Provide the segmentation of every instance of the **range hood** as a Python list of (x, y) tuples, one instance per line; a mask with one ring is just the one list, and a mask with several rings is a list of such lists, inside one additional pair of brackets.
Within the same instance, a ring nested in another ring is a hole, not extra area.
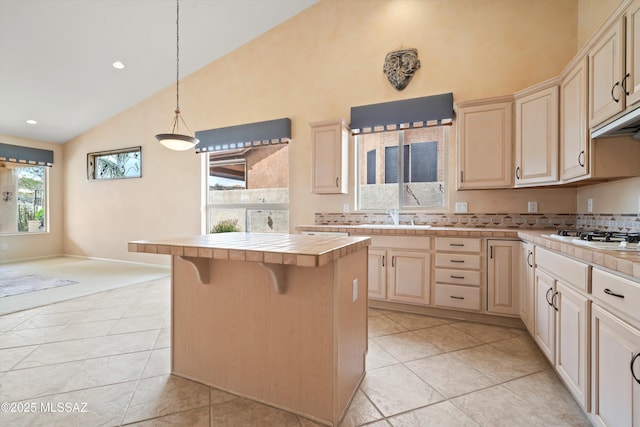
[(640, 106), (609, 123), (595, 130), (591, 134), (591, 138), (603, 138), (607, 137), (630, 136), (635, 139), (640, 141)]

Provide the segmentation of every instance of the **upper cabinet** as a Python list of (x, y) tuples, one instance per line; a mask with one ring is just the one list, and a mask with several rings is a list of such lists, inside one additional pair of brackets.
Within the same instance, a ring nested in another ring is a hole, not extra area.
[(310, 123), (311, 131), (312, 157), (312, 192), (321, 194), (348, 193), (348, 154), (349, 128), (344, 119), (335, 121), (329, 121)]
[(590, 49), (588, 54), (589, 62), (589, 124), (591, 128), (596, 128), (600, 125), (640, 100), (640, 0), (636, 0), (630, 5), (622, 16), (613, 22), (603, 34), (598, 37), (595, 43)]
[(560, 179), (565, 180), (573, 179), (587, 175), (589, 155), (588, 146), (589, 141), (587, 119), (587, 63), (585, 58), (575, 63), (562, 78), (560, 90), (560, 148)]
[(559, 91), (557, 81), (553, 80), (515, 94), (515, 186), (519, 187), (557, 183), (558, 179), (558, 151), (559, 129)]
[(456, 103), (457, 113), (458, 161), (458, 189), (507, 188), (513, 186), (512, 171), (512, 142), (513, 98), (511, 96), (460, 102)]

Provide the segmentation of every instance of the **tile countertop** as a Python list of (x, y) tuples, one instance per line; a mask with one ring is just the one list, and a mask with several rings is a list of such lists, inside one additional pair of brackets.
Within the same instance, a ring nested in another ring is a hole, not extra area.
[(606, 251), (579, 246), (566, 242), (551, 239), (543, 236), (553, 234), (556, 230), (548, 229), (538, 229), (534, 230), (526, 229), (480, 228), (433, 227), (428, 229), (422, 228), (401, 227), (396, 229), (386, 227), (381, 228), (374, 225), (370, 228), (362, 225), (355, 226), (337, 225), (326, 226), (322, 225), (305, 225), (296, 227), (296, 231), (348, 232), (352, 235), (358, 235), (375, 236), (379, 235), (424, 236), (443, 236), (501, 238), (515, 238), (527, 241), (535, 244), (570, 256), (586, 262), (595, 266), (600, 266), (625, 275), (640, 283), (640, 253), (636, 252)]
[(162, 254), (198, 258), (206, 258), (302, 266), (307, 267), (319, 267), (370, 245), (371, 239), (365, 236), (353, 237), (329, 236), (312, 236), (296, 234), (276, 233), (252, 233), (234, 232), (191, 236), (191, 237), (154, 240), (133, 241), (128, 243), (128, 252), (136, 252)]

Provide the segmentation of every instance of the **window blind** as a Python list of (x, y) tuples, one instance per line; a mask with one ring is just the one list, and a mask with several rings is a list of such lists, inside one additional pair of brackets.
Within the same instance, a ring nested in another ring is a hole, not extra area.
[(353, 107), (351, 109), (351, 121), (350, 125), (353, 134), (368, 133), (428, 126), (452, 124), (453, 116), (453, 93), (446, 93), (431, 96)]
[(46, 166), (50, 167), (53, 166), (53, 151), (28, 147), (13, 145), (4, 143), (0, 143), (0, 161), (38, 166)]
[(290, 142), (291, 136), (291, 121), (288, 117), (279, 119), (239, 125), (194, 132), (195, 136), (201, 141), (196, 147), (196, 153), (207, 152), (214, 152), (218, 151), (257, 147), (267, 145), (286, 143)]

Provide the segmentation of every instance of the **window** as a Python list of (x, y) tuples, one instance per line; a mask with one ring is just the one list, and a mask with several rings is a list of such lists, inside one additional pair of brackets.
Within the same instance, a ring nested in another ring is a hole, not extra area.
[(89, 153), (87, 156), (87, 180), (105, 180), (131, 178), (137, 178), (141, 177), (141, 146), (100, 152)]
[(288, 144), (278, 144), (267, 146), (205, 153), (207, 165), (206, 183), (206, 227), (209, 232), (233, 229), (234, 224), (237, 231), (268, 232), (289, 233), (289, 215)]
[(2, 196), (0, 208), (0, 233), (47, 232), (47, 184), (48, 168), (44, 166), (26, 166), (10, 163), (2, 163), (0, 169), (0, 177)]
[(358, 209), (423, 208), (444, 208), (446, 203), (446, 149), (448, 138), (449, 126), (427, 127), (356, 135), (358, 181), (357, 192)]

